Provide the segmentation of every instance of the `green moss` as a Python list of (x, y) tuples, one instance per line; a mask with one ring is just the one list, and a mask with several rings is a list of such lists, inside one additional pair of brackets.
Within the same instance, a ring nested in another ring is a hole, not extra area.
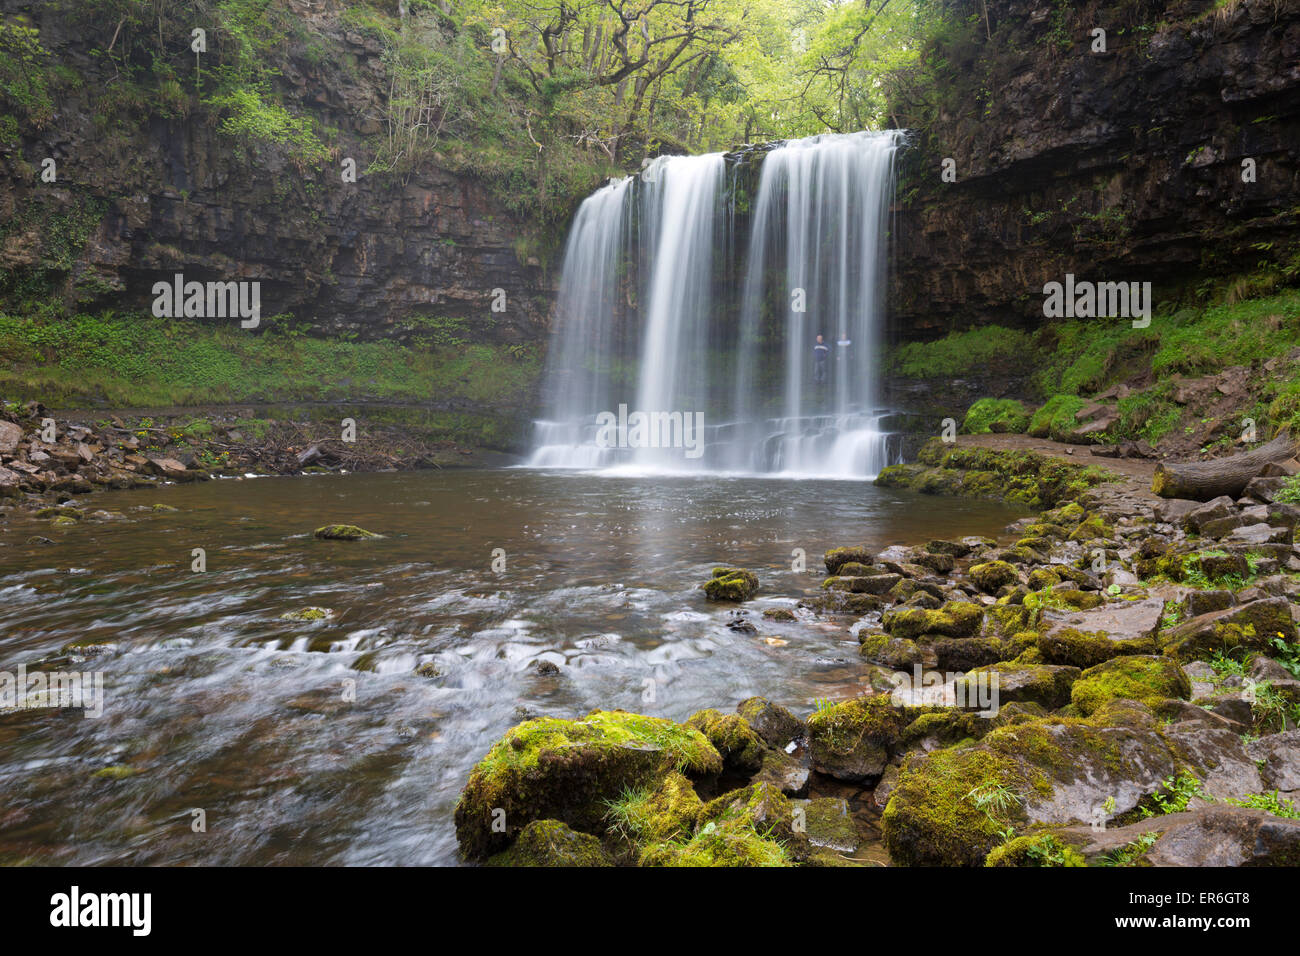
[(332, 616), (332, 611), (326, 608), (314, 607), (308, 607), (281, 614), (279, 619), (291, 621), (318, 621), (327, 619)]
[(667, 774), (657, 788), (629, 789), (607, 803), (606, 819), (612, 831), (640, 846), (661, 842), (689, 839), (694, 832), (697, 821), (704, 805), (687, 778), (676, 772)]
[(966, 434), (1005, 433), (1025, 433), (1029, 424), (1029, 413), (1021, 402), (1011, 399), (982, 398), (976, 401), (967, 411), (961, 430)]
[(989, 867), (1080, 867), (1087, 866), (1084, 857), (1073, 847), (1063, 842), (1052, 833), (1017, 837), (994, 849), (987, 857), (984, 866)]
[(968, 570), (968, 574), (974, 584), (982, 590), (988, 593), (994, 593), (1005, 585), (1014, 583), (1019, 580), (1018, 572), (1011, 564), (1000, 560), (971, 565)]
[(1168, 698), (1189, 698), (1191, 694), (1190, 682), (1178, 664), (1168, 658), (1155, 656), (1124, 656), (1107, 661), (1084, 671), (1072, 688), (1071, 702), (1084, 716), (1091, 716), (1106, 702), (1116, 699), (1137, 700), (1151, 707)]
[(870, 565), (874, 559), (872, 553), (864, 547), (838, 547), (826, 551), (824, 555), (824, 562), (828, 574), (833, 575), (839, 574), (843, 566), (850, 563), (855, 563), (863, 565)]
[(722, 714), (713, 708), (695, 713), (686, 722), (686, 726), (699, 730), (717, 750), (722, 757), (725, 765), (736, 769), (754, 771), (761, 765), (763, 754), (763, 744), (746, 719), (738, 714)]
[(882, 626), (891, 637), (909, 639), (925, 634), (941, 635), (951, 637), (971, 637), (978, 632), (983, 616), (983, 608), (970, 602), (950, 601), (938, 609), (908, 608), (890, 610), (882, 617)]
[(910, 723), (914, 711), (894, 705), (888, 693), (855, 698), (814, 712), (807, 720), (808, 738), (815, 763), (826, 765), (835, 763), (838, 759), (865, 749), (879, 756), (887, 756), (887, 752), (899, 739), (905, 727)]
[(559, 820), (540, 820), (531, 822), (523, 828), (513, 845), (507, 850), (486, 860), (487, 866), (526, 867), (606, 867), (614, 865), (603, 849), (599, 839), (589, 834), (575, 832)]
[(1034, 437), (1059, 439), (1073, 430), (1077, 425), (1076, 415), (1085, 405), (1084, 400), (1074, 395), (1058, 394), (1051, 398), (1032, 415), (1028, 428), (1028, 434)]
[(544, 718), (524, 722), (507, 732), (475, 767), (455, 809), (457, 835), (463, 852), (470, 858), (481, 858), (504, 847), (518, 830), (534, 819), (557, 818), (584, 832), (604, 828), (608, 802), (627, 791), (656, 786), (668, 773), (715, 774), (723, 769), (720, 755), (700, 732), (667, 720), (617, 711), (594, 711), (580, 721)]
[(323, 526), (315, 530), (313, 534), (316, 538), (324, 540), (346, 540), (350, 541), (379, 538), (382, 536), (353, 525), (340, 524)]
[(1037, 349), (1029, 335), (1020, 330), (997, 326), (985, 326), (974, 329), (952, 333), (936, 341), (904, 343), (886, 357), (886, 363), (896, 374), (907, 378), (956, 377), (974, 372), (987, 373), (990, 364), (1002, 362), (1013, 368), (1023, 367), (1023, 363), (1032, 361)]
[(739, 602), (749, 599), (758, 591), (758, 579), (752, 572), (737, 568), (715, 567), (711, 578), (701, 586), (710, 600)]
[(1090, 668), (1116, 657), (1127, 655), (1148, 655), (1156, 653), (1158, 649), (1155, 638), (1151, 636), (1118, 640), (1113, 640), (1103, 631), (1082, 631), (1072, 628), (1059, 628), (1038, 638), (1038, 647), (1047, 663), (1071, 665), (1082, 668)]

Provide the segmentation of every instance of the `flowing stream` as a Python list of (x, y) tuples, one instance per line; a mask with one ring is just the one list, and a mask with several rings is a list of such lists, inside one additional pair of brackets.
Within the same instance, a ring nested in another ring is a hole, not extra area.
[[(457, 861), (451, 812), (472, 766), (501, 734), (528, 713), (574, 717), (596, 708), (618, 707), (683, 720), (706, 706), (725, 710), (758, 693), (806, 715), (816, 700), (860, 693), (863, 668), (848, 621), (769, 622), (760, 612), (818, 592), (821, 552), (842, 543), (889, 544), (997, 531), (1020, 512), (992, 503), (916, 496), (844, 481), (677, 477), (647, 479), (515, 469), (218, 481), (102, 495), (80, 505), (121, 515), (57, 528), (31, 515), (10, 514), (0, 539), (0, 670), (100, 671), (104, 681), (104, 715), (41, 708), (0, 712), (0, 862), (162, 864), (445, 864)], [(743, 608), (759, 632), (742, 634), (726, 627), (732, 608), (708, 603), (697, 586), (722, 562), (754, 568), (764, 590)], [(386, 536), (362, 543), (318, 541), (311, 529), (332, 521), (350, 521)], [(324, 621), (281, 620), (306, 606), (330, 609)], [(790, 570), (796, 547), (808, 553), (806, 572)], [(191, 570), (195, 547), (206, 549), (207, 571)], [(193, 832), (194, 810), (204, 810), (207, 833)], [(496, 548), (506, 561), (501, 574), (491, 570)], [(539, 673), (541, 660), (559, 664), (556, 674)], [(155, 501), (180, 510), (155, 513)]]

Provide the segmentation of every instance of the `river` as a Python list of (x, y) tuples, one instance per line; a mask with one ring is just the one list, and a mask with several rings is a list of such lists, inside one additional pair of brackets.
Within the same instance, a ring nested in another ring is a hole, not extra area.
[[(97, 864), (455, 864), (452, 808), (472, 766), (503, 731), (527, 714), (579, 715), (595, 707), (627, 709), (682, 720), (705, 706), (726, 710), (757, 693), (806, 715), (817, 698), (848, 698), (860, 687), (861, 662), (846, 620), (768, 623), (760, 612), (818, 591), (823, 550), (848, 543), (874, 546), (998, 532), (1021, 512), (995, 503), (902, 494), (863, 482), (709, 477), (629, 477), (515, 469), (226, 480), (100, 495), (73, 504), (121, 515), (59, 528), (28, 514), (11, 514), (0, 538), (0, 667), (104, 673), (104, 713), (95, 718), (73, 709), (23, 709), (0, 713), (0, 863)], [(728, 630), (731, 607), (709, 604), (697, 586), (721, 563), (754, 569), (764, 589), (745, 607), (758, 633)], [(333, 522), (354, 523), (386, 536), (378, 541), (316, 541), (312, 529)], [(323, 621), (281, 620), (308, 606), (330, 610)], [(194, 548), (204, 548), (207, 571), (192, 570)], [(796, 548), (807, 552), (807, 570), (792, 570)]]

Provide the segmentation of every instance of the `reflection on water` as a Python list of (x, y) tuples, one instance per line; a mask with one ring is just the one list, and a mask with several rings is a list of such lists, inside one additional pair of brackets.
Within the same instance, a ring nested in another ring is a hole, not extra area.
[[(451, 810), (472, 764), (521, 713), (577, 716), (595, 707), (619, 707), (681, 720), (705, 706), (728, 710), (755, 693), (806, 713), (816, 698), (850, 696), (862, 670), (847, 622), (767, 623), (760, 612), (818, 588), (821, 551), (850, 542), (875, 546), (998, 531), (1018, 513), (998, 505), (897, 493), (860, 483), (701, 478), (629, 479), (505, 470), (224, 481), (100, 495), (81, 507), (119, 512), (122, 517), (59, 529), (31, 516), (10, 517), (0, 537), (0, 667), (104, 671), (106, 712), (96, 720), (70, 709), (0, 713), (0, 773), (7, 797), (0, 811), (0, 863), (424, 864), (456, 861)], [(754, 568), (765, 590), (748, 607), (759, 633), (740, 634), (725, 627), (730, 609), (707, 603), (697, 585), (722, 562)], [(317, 541), (311, 529), (332, 522), (356, 523), (387, 537), (365, 542)], [(329, 610), (322, 620), (283, 620), (280, 616), (312, 606)], [(807, 573), (790, 571), (794, 548), (809, 555)], [(194, 548), (205, 548), (207, 571), (191, 571)], [(194, 832), (197, 809), (206, 817), (206, 832)], [(561, 665), (555, 675), (538, 669), (541, 660)], [(175, 513), (150, 510), (155, 501), (179, 508)], [(505, 562), (502, 574), (492, 571), (494, 550)], [(39, 533), (53, 545), (25, 543)], [(642, 699), (653, 679), (654, 702)]]

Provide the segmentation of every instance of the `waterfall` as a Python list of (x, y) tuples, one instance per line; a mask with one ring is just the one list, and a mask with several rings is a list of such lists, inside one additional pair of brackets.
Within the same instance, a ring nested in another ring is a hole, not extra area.
[[(766, 153), (752, 198), (739, 175), (728, 176), (728, 156), (659, 157), (638, 176), (611, 183), (582, 203), (567, 240), (557, 306), (557, 328), (544, 379), (544, 417), (536, 423), (530, 466), (870, 478), (890, 461), (888, 437), (880, 426), (876, 373), (883, 316), (888, 215), (900, 132), (831, 134), (783, 143)], [(816, 335), (823, 334), (824, 361), (817, 360)], [(743, 266), (733, 261), (732, 249), (744, 249)]]

